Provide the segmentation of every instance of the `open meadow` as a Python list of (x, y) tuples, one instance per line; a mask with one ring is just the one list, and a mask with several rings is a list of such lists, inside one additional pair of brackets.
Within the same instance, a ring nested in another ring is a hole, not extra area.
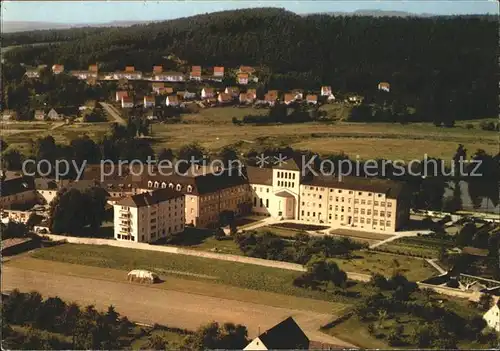
[[(155, 123), (152, 127), (153, 149), (170, 148), (177, 150), (184, 145), (193, 142), (198, 142), (211, 152), (216, 152), (226, 145), (235, 146), (241, 152), (264, 147), (291, 146), (298, 149), (310, 150), (322, 154), (346, 154), (352, 159), (369, 159), (384, 158), (394, 160), (422, 159), (425, 155), (450, 160), (459, 143), (464, 144), (470, 154), (481, 148), (494, 155), (499, 151), (498, 142), (498, 133), (494, 131), (484, 131), (479, 128), (480, 121), (458, 121), (455, 128), (439, 128), (430, 123), (415, 123), (404, 125), (393, 123), (355, 123), (341, 122), (270, 125), (236, 125), (230, 120), (234, 117), (241, 119), (244, 115), (268, 113), (266, 109), (223, 107), (201, 109), (195, 113), (182, 115), (183, 122), (176, 124)], [(60, 126), (54, 129), (52, 123), (26, 122), (4, 123), (2, 133), (5, 141), (24, 152), (28, 152), (31, 140), (51, 134), (57, 142), (68, 143), (74, 138), (85, 134), (98, 141), (109, 129), (109, 123), (80, 123)], [(474, 125), (474, 129), (465, 128), (466, 123)]]

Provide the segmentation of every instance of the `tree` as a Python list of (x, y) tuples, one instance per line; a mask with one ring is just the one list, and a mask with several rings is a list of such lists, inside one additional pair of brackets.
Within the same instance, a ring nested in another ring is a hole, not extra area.
[(149, 336), (146, 347), (151, 350), (166, 350), (168, 345), (168, 341), (159, 335), (156, 334), (154, 335)]
[(2, 237), (3, 239), (14, 238), (18, 238), (25, 237), (27, 236), (29, 232), (27, 226), (23, 223), (11, 221), (10, 221), (6, 224), (0, 223), (0, 227), (2, 230)]
[(6, 168), (8, 170), (15, 171), (22, 170), (23, 156), (18, 150), (12, 148), (2, 153), (2, 166)]
[(227, 145), (223, 147), (219, 153), (220, 160), (222, 161), (224, 165), (228, 166), (229, 165), (231, 161), (238, 160), (238, 155), (236, 149), (228, 145)]
[(82, 165), (85, 161), (88, 164), (98, 164), (101, 160), (101, 153), (99, 148), (97, 144), (91, 139), (86, 135), (74, 139), (69, 143), (72, 149), (73, 159), (78, 165)]
[(491, 295), (489, 294), (484, 294), (486, 293), (482, 294), (481, 295), (477, 305), (480, 310), (484, 312), (488, 311), (492, 306), (493, 304), (493, 299)]
[(62, 233), (79, 234), (88, 225), (93, 232), (98, 230), (104, 218), (106, 201), (107, 195), (104, 189), (98, 187), (94, 187), (82, 192), (74, 188), (68, 190), (63, 188), (56, 196), (50, 205), (49, 212), (49, 225), (52, 232), (58, 234)]
[(169, 148), (169, 149), (164, 148), (158, 153), (157, 158), (158, 161), (166, 160), (173, 161), (174, 159), (174, 155), (172, 149)]
[(339, 268), (335, 261), (331, 260), (327, 260), (317, 257), (310, 260), (307, 265), (307, 271), (304, 275), (308, 275), (314, 280), (325, 282), (331, 282), (334, 286), (344, 287), (347, 281), (347, 276), (345, 272), (339, 269)]
[(236, 325), (232, 323), (226, 323), (221, 327), (218, 322), (213, 322), (199, 328), (195, 333), (187, 337), (184, 342), (184, 347), (192, 350), (215, 349), (243, 349), (248, 343), (247, 334), (247, 328), (242, 325)]

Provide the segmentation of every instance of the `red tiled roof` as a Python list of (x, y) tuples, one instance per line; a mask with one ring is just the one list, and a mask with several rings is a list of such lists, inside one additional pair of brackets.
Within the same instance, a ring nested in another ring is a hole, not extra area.
[(219, 100), (223, 101), (224, 102), (230, 101), (232, 98), (232, 96), (230, 94), (226, 93), (220, 93), (219, 96)]
[(156, 73), (161, 73), (163, 71), (163, 67), (161, 65), (159, 66), (153, 66), (153, 72)]
[(89, 65), (88, 71), (89, 70), (91, 72), (97, 72), (98, 70), (98, 65), (96, 64), (92, 65)]
[(190, 71), (195, 72), (201, 72), (201, 66), (192, 66), (192, 70)]
[(245, 73), (251, 73), (255, 72), (255, 69), (253, 67), (249, 66), (242, 66), (244, 65), (240, 66), (239, 71)]
[(248, 80), (248, 75), (249, 77), (248, 73), (239, 73), (238, 76), (238, 78), (247, 78)]
[(224, 67), (216, 67), (218, 66), (214, 67), (214, 73), (224, 73)]
[(133, 66), (126, 66), (125, 68), (125, 72), (133, 72), (135, 71), (135, 67)]
[(309, 94), (311, 95), (307, 95), (306, 100), (309, 101), (317, 101), (318, 97), (317, 99), (317, 95)]

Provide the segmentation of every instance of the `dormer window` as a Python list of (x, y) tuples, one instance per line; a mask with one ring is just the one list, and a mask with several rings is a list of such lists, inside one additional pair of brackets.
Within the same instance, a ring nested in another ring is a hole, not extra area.
[(148, 181), (148, 187), (150, 187), (150, 189), (153, 185), (152, 181)]
[(157, 188), (159, 187), (159, 183), (157, 181), (154, 183), (154, 187)]
[(169, 183), (169, 188), (173, 188), (175, 186), (171, 183)]
[(182, 190), (181, 189), (181, 185), (179, 184), (177, 184), (176, 189), (178, 191)]
[(167, 186), (168, 185), (164, 182), (163, 181), (161, 186), (162, 188), (166, 188)]
[(192, 192), (192, 186), (187, 186), (187, 192), (190, 192), (188, 193)]

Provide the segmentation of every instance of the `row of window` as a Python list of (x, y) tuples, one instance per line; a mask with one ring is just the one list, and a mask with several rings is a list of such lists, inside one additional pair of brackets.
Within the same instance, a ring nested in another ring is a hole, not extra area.
[[(151, 188), (151, 187), (158, 188), (160, 187), (160, 183), (156, 181), (153, 183), (152, 181), (148, 181), (148, 187)], [(177, 184), (175, 187), (176, 190), (178, 191), (182, 190), (182, 186), (181, 184)], [(186, 189), (188, 193), (189, 192), (192, 192), (192, 186), (190, 185), (188, 185)], [(163, 182), (161, 184), (161, 188), (167, 188), (167, 183)], [(169, 183), (168, 186), (170, 188), (174, 188), (174, 185), (173, 183)]]
[(293, 172), (288, 172), (278, 171), (277, 174), (277, 178), (286, 179), (295, 179), (295, 173)]
[[(325, 191), (325, 188), (321, 187), (320, 188), (311, 186), (310, 185), (309, 190), (321, 191)], [(352, 194), (355, 192), (352, 190), (347, 190), (348, 194)], [(359, 197), (364, 195), (364, 192), (358, 192)], [(343, 193), (343, 190), (339, 189), (337, 189), (337, 193)], [(336, 190), (332, 188), (331, 189), (330, 187), (329, 192), (332, 193)], [(371, 196), (373, 195), (370, 191), (369, 193), (368, 191), (367, 196)], [(382, 194), (377, 194), (378, 197), (382, 197), (384, 195)]]
[[(263, 199), (261, 198), (254, 197), (253, 200), (253, 206), (256, 208), (258, 203), (258, 207), (264, 207), (263, 203)], [(268, 208), (269, 206), (269, 199), (265, 199), (265, 207)]]
[(289, 187), (293, 188), (295, 183), (294, 182), (284, 181), (278, 181), (278, 186), (287, 187)]

